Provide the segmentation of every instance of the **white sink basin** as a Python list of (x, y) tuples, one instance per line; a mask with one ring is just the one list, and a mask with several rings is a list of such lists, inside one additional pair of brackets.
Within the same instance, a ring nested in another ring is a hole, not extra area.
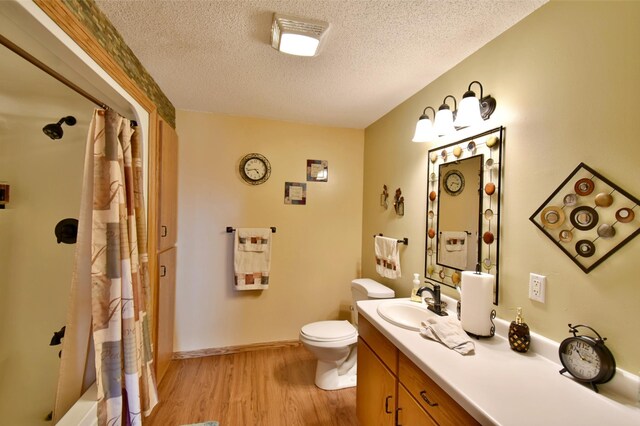
[(425, 306), (418, 303), (405, 300), (406, 301), (390, 301), (382, 303), (377, 307), (377, 312), (382, 318), (390, 323), (403, 328), (415, 331), (419, 331), (421, 323), (429, 318), (434, 316), (435, 314), (427, 309)]

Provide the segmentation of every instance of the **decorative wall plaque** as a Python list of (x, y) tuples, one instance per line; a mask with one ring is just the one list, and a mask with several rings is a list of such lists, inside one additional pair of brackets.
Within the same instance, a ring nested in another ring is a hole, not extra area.
[(328, 160), (307, 160), (307, 181), (324, 182), (328, 181)]
[(292, 182), (285, 182), (284, 204), (301, 205), (306, 205), (306, 183)]
[(632, 239), (640, 233), (639, 200), (585, 164), (581, 162), (576, 168), (532, 215), (529, 219), (575, 263), (587, 274)]

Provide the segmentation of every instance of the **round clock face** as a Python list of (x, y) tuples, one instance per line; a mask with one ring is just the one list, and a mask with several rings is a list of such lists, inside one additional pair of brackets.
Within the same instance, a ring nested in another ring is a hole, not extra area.
[(445, 174), (444, 181), (444, 190), (449, 194), (453, 196), (459, 195), (463, 191), (465, 184), (464, 177), (460, 171), (456, 170), (450, 170)]
[(594, 340), (584, 336), (577, 336), (565, 339), (561, 344), (559, 349), (560, 359), (562, 364), (566, 370), (579, 381), (597, 383), (603, 383), (611, 379), (615, 371), (615, 362), (609, 350), (603, 345), (599, 344)]
[(594, 380), (599, 374), (601, 367), (600, 357), (595, 352), (594, 348), (586, 343), (580, 340), (573, 339), (566, 344), (561, 355), (561, 359), (564, 365), (570, 373), (578, 379), (587, 380)]
[(270, 177), (271, 167), (269, 162), (262, 154), (252, 153), (245, 156), (240, 162), (239, 170), (242, 177), (248, 183), (256, 185), (264, 183)]

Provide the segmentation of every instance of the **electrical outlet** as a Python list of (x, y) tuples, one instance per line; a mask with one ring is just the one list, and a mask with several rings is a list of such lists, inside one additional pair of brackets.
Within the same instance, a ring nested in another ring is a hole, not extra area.
[(538, 274), (530, 273), (529, 286), (529, 299), (540, 302), (545, 304), (545, 297), (546, 277)]

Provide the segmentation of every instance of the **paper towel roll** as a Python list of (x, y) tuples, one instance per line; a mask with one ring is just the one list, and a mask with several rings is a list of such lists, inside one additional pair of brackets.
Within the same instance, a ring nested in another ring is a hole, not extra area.
[(493, 309), (493, 298), (494, 276), (490, 274), (467, 271), (463, 271), (461, 283), (461, 308), (460, 317), (462, 328), (467, 332), (479, 336), (491, 336), (491, 329), (492, 325), (491, 316), (491, 312)]

